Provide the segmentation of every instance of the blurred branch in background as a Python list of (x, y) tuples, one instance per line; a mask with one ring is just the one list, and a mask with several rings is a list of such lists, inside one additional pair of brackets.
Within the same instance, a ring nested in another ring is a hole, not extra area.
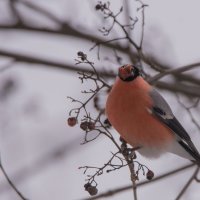
[(16, 188), (15, 184), (11, 181), (4, 168), (2, 164), (1, 158), (0, 160), (0, 166), (1, 170), (3, 173), (5, 177), (9, 184), (13, 189), (19, 196), (22, 200), (29, 200), (27, 199), (26, 199), (20, 191)]
[[(122, 52), (127, 54), (133, 61), (140, 59), (145, 63), (148, 64), (156, 70), (164, 71), (154, 77), (150, 78), (151, 81), (159, 79), (169, 74), (181, 80), (183, 83), (176, 82), (175, 84), (166, 82), (157, 82), (156, 86), (167, 90), (179, 92), (191, 96), (200, 96), (200, 90), (199, 85), (200, 81), (192, 75), (186, 75), (182, 74), (182, 69), (181, 71), (172, 69), (172, 71), (168, 70), (172, 66), (166, 66), (154, 58), (150, 55), (144, 55), (141, 50), (141, 48), (136, 44), (132, 40), (127, 34), (128, 34), (125, 28), (118, 22), (118, 25), (122, 27), (125, 32), (125, 38), (131, 43), (138, 49), (138, 53), (136, 53), (127, 46), (127, 47), (118, 43), (113, 43), (113, 40), (105, 41), (99, 38), (95, 35), (90, 34), (91, 31), (81, 32), (75, 27), (70, 24), (66, 24), (57, 19), (54, 15), (36, 5), (31, 2), (25, 1), (12, 1), (12, 3), (22, 3), (32, 9), (43, 13), (47, 17), (57, 23), (61, 27), (57, 29), (34, 27), (34, 25), (24, 23), (20, 21), (13, 24), (0, 24), (0, 30), (8, 30), (13, 31), (18, 30), (23, 31), (27, 31), (27, 34), (30, 34), (30, 31), (42, 33), (44, 34), (49, 33), (55, 34), (59, 36), (61, 34), (66, 37), (72, 36), (84, 40), (92, 41), (96, 41), (96, 45), (104, 46), (111, 49), (115, 49)], [(57, 63), (53, 61), (44, 60), (41, 58), (32, 57), (31, 55), (22, 54), (15, 52), (10, 51), (3, 49), (0, 50), (0, 55), (7, 57), (16, 59), (16, 61), (29, 63), (36, 64), (40, 64), (51, 67), (56, 67), (68, 70), (72, 70), (76, 71), (80, 70), (71, 64)], [(194, 68), (199, 66), (199, 62), (185, 66), (179, 68), (189, 68), (186, 70), (190, 70)], [(187, 83), (194, 85), (194, 90), (191, 90), (191, 86)], [(117, 38), (114, 40), (120, 40), (123, 38)], [(112, 74), (109, 76), (113, 76)], [(167, 69), (167, 71), (164, 70)]]
[(195, 180), (197, 177), (199, 171), (199, 167), (197, 167), (194, 172), (190, 178), (181, 191), (178, 195), (175, 200), (180, 200), (183, 195), (184, 195), (186, 191), (193, 181), (195, 181)]
[[(15, 171), (11, 176), (14, 181), (17, 185), (21, 184), (36, 175), (43, 172), (43, 170), (46, 170), (49, 166), (50, 168), (52, 163), (56, 164), (56, 161), (60, 159), (62, 159), (74, 151), (78, 150), (77, 143), (82, 137), (78, 137), (73, 140), (74, 141), (67, 142), (54, 148), (51, 152), (48, 152), (41, 156), (42, 157), (37, 159), (32, 163), (29, 165), (32, 167), (24, 167), (19, 170)], [(9, 188), (7, 184), (5, 183), (1, 184), (0, 185), (0, 193), (2, 194), (8, 191)]]
[(11, 67), (15, 65), (14, 64), (15, 60), (14, 59), (9, 62), (0, 67), (0, 73), (4, 72), (5, 71)]

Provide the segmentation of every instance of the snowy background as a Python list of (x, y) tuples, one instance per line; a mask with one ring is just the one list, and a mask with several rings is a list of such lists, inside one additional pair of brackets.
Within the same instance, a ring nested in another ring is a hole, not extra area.
[[(0, 91), (4, 86), (5, 82), (9, 80), (14, 83), (12, 92), (0, 100), (0, 149), (2, 163), (8, 174), (19, 190), (30, 200), (77, 200), (88, 196), (88, 192), (84, 191), (85, 175), (77, 167), (87, 165), (100, 166), (110, 158), (110, 151), (114, 151), (115, 147), (103, 137), (87, 145), (80, 145), (83, 137), (83, 131), (77, 126), (71, 129), (67, 124), (68, 112), (73, 106), (67, 97), (84, 98), (80, 92), (83, 88), (79, 80), (76, 72), (70, 72), (59, 68), (13, 61), (5, 56), (0, 56), (0, 68), (12, 64), (8, 69), (0, 71)], [(171, 66), (176, 67), (200, 61), (200, 29), (199, 22), (200, 14), (199, 10), (200, 6), (200, 1), (172, 0), (165, 1), (155, 0), (145, 1), (149, 6), (146, 10), (145, 41), (145, 52), (150, 53)], [(14, 52), (60, 63), (74, 64), (77, 51), (85, 51), (95, 61), (97, 52), (88, 52), (93, 42), (80, 40), (73, 36), (26, 31), (15, 29), (5, 29), (0, 27), (0, 51)], [(52, 13), (60, 20), (71, 24), (82, 32), (102, 36), (97, 30), (101, 25), (100, 15), (95, 11), (94, 7), (98, 1), (64, 0), (29, 0), (34, 4), (38, 5)], [(165, 200), (174, 199), (189, 178), (193, 171), (190, 169), (158, 182), (147, 185), (138, 189), (138, 199), (161, 199)], [(149, 167), (158, 175), (189, 162), (172, 154), (166, 154), (158, 160), (147, 160), (138, 155), (138, 159)], [(189, 132), (198, 149), (200, 149), (199, 134), (188, 115), (177, 103), (175, 96), (168, 92), (162, 91), (162, 93), (171, 105), (177, 117)], [(118, 187), (130, 184), (128, 169), (118, 171), (104, 175), (98, 178), (98, 190), (101, 192)], [(25, 6), (20, 4), (16, 6), (26, 24), (32, 24), (37, 27), (49, 27), (53, 29), (57, 28), (57, 24), (36, 12), (32, 12)], [(16, 200), (20, 199), (8, 184), (0, 171), (0, 200)], [(14, 23), (13, 17), (9, 11), (9, 1), (0, 1), (0, 24)], [(192, 184), (182, 199), (198, 200), (200, 197), (198, 184)], [(106, 199), (112, 200), (133, 199), (131, 190)], [(110, 0), (112, 8), (118, 10), (124, 1)], [(113, 63), (112, 68), (117, 69), (118, 65)], [(107, 62), (103, 62), (103, 67), (106, 67)]]

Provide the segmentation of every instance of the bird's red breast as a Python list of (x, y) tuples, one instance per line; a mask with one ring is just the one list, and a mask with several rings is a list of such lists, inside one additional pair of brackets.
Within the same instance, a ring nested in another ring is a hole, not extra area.
[(117, 78), (117, 79), (108, 97), (106, 105), (106, 113), (108, 118), (112, 125), (127, 142), (133, 146), (153, 147), (163, 148), (169, 144), (174, 140), (174, 136), (171, 131), (163, 124), (159, 121), (149, 112), (152, 106), (152, 102), (149, 94), (151, 87), (148, 83), (144, 81), (142, 77), (138, 77), (133, 81), (129, 82), (125, 82)]

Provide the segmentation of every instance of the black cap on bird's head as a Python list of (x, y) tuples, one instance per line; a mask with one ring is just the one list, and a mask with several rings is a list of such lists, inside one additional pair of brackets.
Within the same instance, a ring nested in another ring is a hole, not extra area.
[(130, 64), (128, 64), (121, 66), (119, 69), (118, 74), (119, 78), (123, 81), (127, 81), (128, 82), (133, 80), (139, 76), (141, 75), (141, 74), (140, 70), (136, 67)]

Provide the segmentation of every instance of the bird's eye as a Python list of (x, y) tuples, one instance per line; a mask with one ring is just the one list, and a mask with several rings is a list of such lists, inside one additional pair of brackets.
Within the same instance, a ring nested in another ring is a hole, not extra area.
[(124, 65), (119, 68), (118, 74), (121, 79), (121, 80), (126, 81), (130, 81), (134, 79), (138, 76), (137, 73), (137, 69), (132, 65), (126, 64), (128, 65)]

